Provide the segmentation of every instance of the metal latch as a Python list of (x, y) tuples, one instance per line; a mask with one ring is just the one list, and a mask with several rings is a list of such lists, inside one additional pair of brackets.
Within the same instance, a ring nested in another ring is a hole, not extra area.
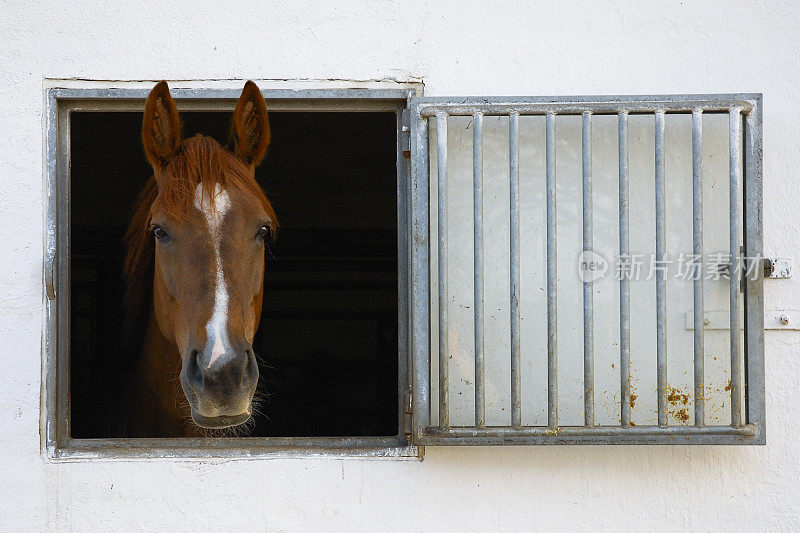
[(406, 390), (403, 395), (403, 428), (406, 438), (410, 440), (412, 435), (412, 395), (411, 390)]
[(785, 258), (766, 258), (763, 260), (764, 270), (764, 278), (779, 279), (784, 279), (791, 278), (792, 274), (792, 260)]
[(400, 144), (403, 157), (410, 160), (410, 112), (408, 109), (404, 109), (401, 114), (401, 131)]

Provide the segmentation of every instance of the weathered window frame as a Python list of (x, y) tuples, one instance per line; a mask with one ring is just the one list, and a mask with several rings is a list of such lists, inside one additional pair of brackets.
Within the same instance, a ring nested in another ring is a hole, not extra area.
[[(277, 111), (393, 111), (397, 117), (398, 283), (398, 435), (387, 437), (309, 437), (137, 439), (74, 439), (69, 434), (70, 258), (70, 113), (74, 111), (142, 111), (149, 88), (53, 87), (45, 88), (45, 169), (46, 233), (44, 256), (44, 299), (46, 312), (43, 337), (42, 432), (43, 453), (51, 459), (186, 457), (245, 457), (279, 455), (325, 455), (400, 457), (419, 457), (421, 449), (411, 445), (404, 429), (406, 407), (408, 400), (410, 357), (408, 347), (409, 310), (408, 305), (409, 264), (408, 193), (408, 161), (403, 155), (402, 138), (408, 134), (403, 130), (402, 117), (409, 99), (421, 93), (421, 84), (397, 82), (386, 88), (279, 88), (262, 90), (269, 109)], [(241, 89), (173, 88), (171, 93), (181, 111), (232, 111)]]

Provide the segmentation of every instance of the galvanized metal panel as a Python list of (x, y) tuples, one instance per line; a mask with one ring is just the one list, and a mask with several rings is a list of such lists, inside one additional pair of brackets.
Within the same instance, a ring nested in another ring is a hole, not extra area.
[[(443, 139), (441, 123), (451, 116), (481, 117), (508, 117), (509, 124), (511, 239), (510, 266), (514, 272), (514, 214), (518, 200), (516, 154), (519, 116), (543, 115), (547, 117), (547, 188), (548, 272), (555, 267), (555, 166), (554, 117), (565, 115), (583, 115), (584, 227), (591, 218), (591, 117), (598, 115), (618, 115), (619, 123), (620, 252), (627, 253), (628, 225), (628, 145), (639, 140), (628, 139), (628, 116), (647, 114), (655, 120), (655, 237), (657, 261), (663, 259), (671, 221), (665, 201), (664, 146), (664, 117), (679, 113), (692, 118), (692, 170), (689, 175), (692, 193), (692, 218), (686, 222), (695, 229), (693, 251), (702, 251), (702, 195), (701, 158), (703, 114), (730, 113), (732, 109), (744, 115), (742, 155), (734, 145), (741, 137), (738, 129), (731, 127), (731, 177), (736, 175), (738, 157), (743, 158), (743, 202), (739, 203), (737, 183), (731, 180), (731, 244), (743, 232), (746, 258), (761, 254), (761, 96), (756, 94), (727, 94), (719, 95), (689, 95), (569, 97), (411, 98), (410, 103), (412, 142), (412, 179), (415, 192), (410, 201), (414, 222), (416, 260), (412, 262), (417, 297), (412, 302), (412, 338), (416, 338), (412, 360), (414, 409), (413, 442), (420, 445), (601, 443), (606, 444), (656, 443), (667, 444), (764, 444), (763, 301), (762, 276), (745, 281), (744, 397), (747, 417), (730, 425), (705, 425), (702, 401), (695, 406), (695, 424), (670, 424), (666, 412), (667, 362), (665, 308), (666, 278), (658, 274), (656, 283), (657, 335), (651, 340), (658, 356), (658, 423), (649, 427), (630, 422), (631, 391), (627, 371), (630, 349), (626, 281), (620, 281), (621, 377), (622, 400), (619, 425), (596, 425), (593, 419), (593, 382), (584, 386), (585, 426), (559, 425), (557, 419), (555, 300), (557, 293), (554, 276), (548, 275), (547, 288), (552, 290), (552, 308), (547, 315), (553, 322), (548, 337), (549, 349), (548, 426), (521, 425), (517, 423), (515, 373), (516, 362), (512, 308), (511, 361), (511, 416), (508, 426), (483, 425), (484, 394), (476, 389), (475, 426), (453, 424), (451, 407), (445, 423), (431, 423), (431, 323), (422, 319), (430, 314), (430, 284), (435, 281), (446, 295), (448, 279), (430, 280), (429, 247), (448, 230), (447, 201), (448, 168), (447, 139)], [(438, 209), (437, 239), (431, 242), (429, 191), (429, 118), (439, 126)], [(703, 398), (703, 332), (695, 337), (694, 368), (695, 395)], [(584, 330), (584, 380), (593, 379), (592, 328)], [(446, 316), (439, 328), (440, 361), (452, 357)], [(591, 284), (584, 284), (584, 325), (592, 323)], [(695, 317), (703, 315), (702, 283), (695, 283)], [(481, 200), (475, 198), (475, 228), (486, 224)], [(734, 355), (739, 347), (731, 334), (731, 359), (734, 380), (739, 367)], [(441, 263), (447, 261), (448, 240), (445, 236), (438, 249)], [(584, 252), (592, 246), (591, 228), (584, 228)], [(478, 272), (484, 263), (475, 258), (475, 276), (492, 276), (492, 272)], [(739, 287), (738, 269), (733, 265), (731, 287)], [(476, 306), (483, 289), (476, 281), (473, 301)], [(483, 254), (481, 238), (474, 234), (474, 249)], [(484, 337), (476, 319), (476, 345)], [(449, 388), (439, 388), (438, 396), (451, 394)], [(738, 315), (733, 308), (730, 314), (735, 326)], [(731, 291), (731, 302), (738, 303), (738, 296)], [(481, 354), (481, 374), (487, 363)], [(473, 163), (474, 184), (479, 179)], [(475, 346), (476, 353), (483, 353), (482, 346)], [(438, 302), (447, 311), (448, 302)], [(481, 154), (473, 151), (475, 162)]]

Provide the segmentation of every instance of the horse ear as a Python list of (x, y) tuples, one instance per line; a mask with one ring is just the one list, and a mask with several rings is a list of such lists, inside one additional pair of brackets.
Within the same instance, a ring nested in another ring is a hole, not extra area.
[(177, 108), (170, 94), (168, 84), (164, 81), (160, 81), (150, 92), (146, 101), (142, 129), (142, 138), (146, 156), (154, 170), (160, 170), (177, 151), (181, 143), (181, 126)]
[(265, 100), (256, 84), (251, 81), (247, 81), (233, 113), (232, 130), (232, 136), (234, 144), (234, 153), (249, 165), (256, 166), (261, 162), (265, 155), (270, 142), (270, 130)]

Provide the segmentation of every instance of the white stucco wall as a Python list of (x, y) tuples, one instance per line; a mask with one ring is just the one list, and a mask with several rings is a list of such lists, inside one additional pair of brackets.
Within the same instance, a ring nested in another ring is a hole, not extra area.
[[(753, 2), (736, 6), (728, 2), (659, 2), (657, 8), (624, 1), (530, 2), (490, 8), (486, 2), (332, 2), (250, 3), (233, 7), (217, 2), (137, 3), (75, 6), (32, 0), (0, 4), (0, 332), (0, 495), (0, 530), (157, 530), (184, 531), (307, 530), (572, 530), (607, 529), (790, 530), (800, 527), (800, 423), (797, 416), (800, 331), (768, 331), (766, 337), (768, 440), (767, 447), (627, 447), (427, 448), (425, 460), (305, 458), (206, 462), (165, 460), (50, 463), (41, 455), (39, 431), (42, 320), (43, 164), (43, 86), (45, 78), (81, 78), (111, 80), (285, 78), (424, 80), (426, 95), (687, 93), (752, 91), (764, 93), (764, 203), (765, 249), (769, 255), (800, 258), (796, 203), (800, 193), (797, 142), (800, 132), (798, 65), (800, 6), (792, 2)], [(766, 309), (799, 308), (800, 278), (766, 283)]]

